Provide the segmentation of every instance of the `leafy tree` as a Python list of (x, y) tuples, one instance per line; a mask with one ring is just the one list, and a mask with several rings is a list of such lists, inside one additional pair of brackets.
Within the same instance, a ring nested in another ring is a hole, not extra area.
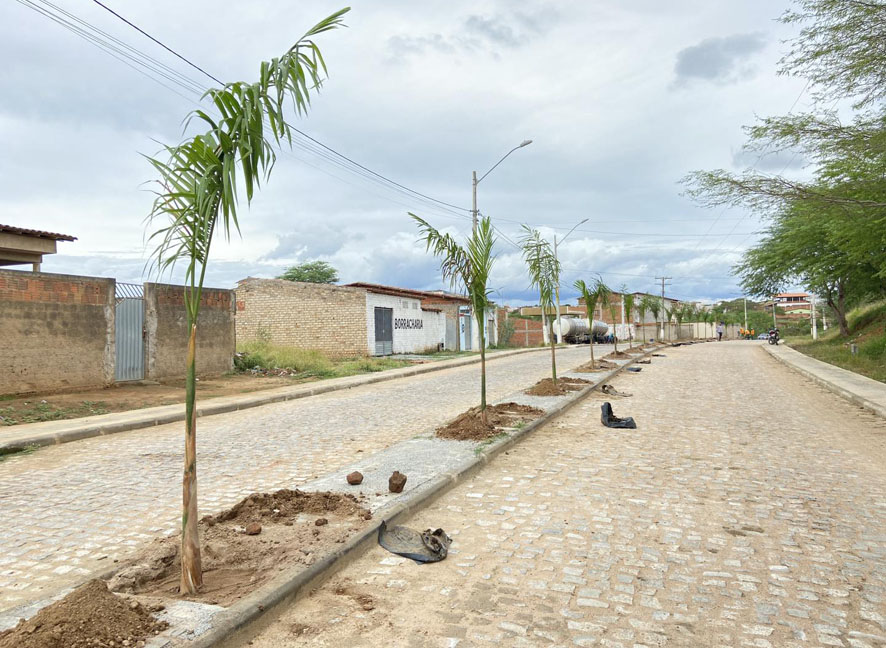
[(677, 309), (676, 304), (672, 304), (670, 307), (666, 306), (663, 306), (663, 321), (666, 322), (666, 332), (665, 336), (668, 341), (672, 340), (671, 339), (671, 321), (674, 316)]
[(277, 278), (295, 282), (301, 282), (331, 284), (336, 284), (339, 280), (336, 269), (328, 263), (320, 260), (316, 260), (292, 266), (286, 269), (284, 273)]
[(443, 234), (433, 227), (425, 220), (410, 212), (409, 214), (417, 223), (428, 250), (441, 260), (441, 271), (444, 279), (449, 280), (453, 288), (462, 287), (466, 290), (478, 327), (481, 362), (481, 400), (480, 407), (481, 419), (484, 425), (488, 424), (486, 394), (485, 339), (485, 313), (492, 303), (490, 296), (492, 291), (488, 287), (488, 282), (495, 259), (493, 252), (495, 241), (491, 220), (487, 217), (482, 217), (464, 246), (458, 244), (450, 234)]
[[(559, 284), (560, 264), (556, 258), (549, 243), (543, 239), (538, 231), (523, 225), (525, 233), (521, 240), (524, 261), (527, 263), (531, 286), (539, 291), (539, 303), (543, 313), (555, 307), (555, 292)], [(548, 324), (551, 352), (552, 374), (552, 381), (556, 387), (557, 380), (555, 346), (555, 341), (553, 336), (552, 319)]]
[(675, 320), (676, 318), (677, 330), (677, 338), (679, 339), (681, 331), (682, 323), (687, 314), (688, 304), (680, 304), (674, 306), (673, 313)]
[(159, 175), (157, 195), (149, 219), (150, 224), (161, 217), (169, 221), (149, 237), (157, 242), (153, 263), (159, 271), (171, 270), (179, 260), (187, 263), (184, 297), (189, 335), (186, 362), (186, 407), (180, 592), (193, 595), (203, 583), (198, 528), (196, 453), (196, 339), (202, 289), (212, 241), (219, 230), (226, 238), (239, 229), (237, 188), (240, 182), (245, 189), (247, 202), (251, 201), (256, 187), (269, 178), (281, 140), (291, 141), (291, 127), (286, 120), (286, 104), (290, 100), (297, 115), (303, 115), (309, 107), (310, 93), (322, 85), (327, 68), (313, 37), (342, 26), (343, 8), (313, 27), (280, 57), (261, 64), (259, 80), (253, 83), (237, 82), (209, 90), (204, 95), (222, 116), (215, 118), (200, 108), (190, 115), (208, 130), (175, 146), (165, 146), (166, 160), (148, 158)]
[(591, 369), (595, 368), (594, 350), (593, 343), (593, 316), (598, 304), (606, 300), (609, 290), (599, 276), (589, 285), (580, 279), (575, 281), (573, 285), (580, 293), (585, 304), (588, 318), (589, 333), (590, 337)]
[[(641, 324), (640, 330), (646, 331), (642, 326), (645, 325), (646, 312), (650, 312), (650, 295), (643, 295), (637, 304), (636, 308), (639, 318), (640, 326)], [(643, 342), (645, 345), (646, 340), (644, 332), (643, 338)]]

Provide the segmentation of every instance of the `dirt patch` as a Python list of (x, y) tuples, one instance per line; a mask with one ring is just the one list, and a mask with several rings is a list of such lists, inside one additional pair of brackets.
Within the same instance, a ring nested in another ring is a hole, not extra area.
[(597, 360), (592, 367), (590, 362), (572, 370), (575, 373), (591, 373), (603, 371), (608, 371), (617, 368), (619, 365), (603, 360)]
[(541, 380), (525, 392), (530, 395), (541, 396), (555, 396), (564, 395), (581, 389), (591, 382), (586, 380), (577, 378), (566, 378), (560, 377), (555, 385), (552, 379), (548, 378)]
[[(147, 549), (116, 573), (108, 584), (113, 591), (130, 592), (163, 599), (182, 598), (225, 606), (230, 605), (253, 591), (281, 571), (297, 565), (310, 565), (342, 543), (353, 533), (365, 527), (371, 515), (353, 496), (326, 492), (312, 493), (285, 489), (276, 492), (250, 495), (230, 509), (214, 516), (206, 516), (200, 522), (200, 531), (204, 585), (195, 596), (181, 596), (178, 591), (180, 579), (179, 537), (172, 537), (154, 541)], [(252, 536), (246, 532), (246, 526), (260, 523), (261, 531)], [(316, 524), (319, 518), (327, 520), (321, 527)]]
[(479, 407), (473, 408), (462, 414), (445, 426), (436, 430), (436, 436), (443, 439), (481, 441), (491, 438), (502, 432), (506, 428), (512, 428), (541, 416), (544, 411), (528, 406), (510, 402), (486, 407), (487, 421), (485, 425), (481, 419)]
[(136, 601), (129, 601), (110, 592), (103, 581), (92, 580), (53, 604), (44, 608), (29, 620), (23, 620), (14, 628), (0, 633), (0, 648), (93, 648), (109, 646), (144, 646), (144, 641), (167, 627), (166, 623), (155, 619), (148, 608)]
[(630, 354), (619, 351), (617, 352), (613, 352), (605, 356), (604, 355), (604, 359), (620, 359), (631, 358)]

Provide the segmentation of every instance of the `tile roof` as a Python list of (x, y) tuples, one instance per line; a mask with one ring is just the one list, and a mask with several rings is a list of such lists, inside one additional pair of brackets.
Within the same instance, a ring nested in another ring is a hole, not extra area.
[(16, 234), (41, 238), (46, 238), (55, 240), (72, 241), (78, 240), (77, 238), (69, 235), (45, 231), (35, 230), (0, 224), (0, 233), (6, 232), (4, 233)]

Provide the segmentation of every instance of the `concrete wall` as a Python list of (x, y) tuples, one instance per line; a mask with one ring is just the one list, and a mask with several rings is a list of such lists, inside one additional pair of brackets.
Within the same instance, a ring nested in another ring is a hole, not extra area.
[(334, 358), (358, 357), (367, 355), (366, 336), (367, 325), (366, 292), (361, 289), (324, 284), (296, 282), (277, 279), (260, 279), (250, 278), (240, 282), (236, 290), (236, 327), (237, 339), (240, 343), (261, 339), (280, 345), (306, 349), (317, 349)]
[[(184, 287), (164, 284), (146, 283), (144, 287), (145, 315), (145, 378), (153, 380), (184, 376), (189, 332), (184, 304)], [(202, 292), (201, 307), (197, 324), (197, 350), (196, 355), (198, 375), (220, 374), (232, 369), (235, 349), (234, 292), (229, 290), (204, 288)]]
[(0, 270), (0, 393), (20, 393), (32, 391), (72, 389), (77, 387), (106, 385), (113, 382), (115, 357), (114, 332), (115, 281), (110, 279)]

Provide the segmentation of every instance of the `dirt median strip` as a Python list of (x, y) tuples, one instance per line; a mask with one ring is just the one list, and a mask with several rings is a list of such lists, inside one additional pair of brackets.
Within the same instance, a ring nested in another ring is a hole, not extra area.
[[(0, 431), (0, 454), (8, 454), (35, 448), (66, 443), (79, 440), (157, 426), (182, 421), (185, 417), (184, 404), (177, 404), (101, 415), (92, 417), (23, 425)], [(428, 363), (417, 366), (358, 376), (333, 379), (323, 384), (314, 383), (255, 392), (241, 396), (206, 399), (197, 403), (197, 417), (204, 417), (337, 391), (479, 363), (481, 358), (472, 356)], [(487, 362), (500, 358), (547, 350), (542, 348), (533, 348), (499, 352), (487, 355)]]
[(303, 594), (315, 588), (375, 544), (379, 526), (383, 520), (389, 525), (401, 523), (419, 509), (429, 505), (457, 485), (475, 474), (499, 454), (513, 446), (524, 437), (562, 414), (581, 401), (593, 391), (639, 359), (647, 356), (657, 349), (650, 349), (641, 356), (632, 358), (612, 371), (601, 374), (599, 378), (580, 390), (571, 393), (524, 427), (484, 448), (473, 458), (448, 471), (435, 476), (416, 489), (405, 494), (389, 506), (375, 512), (370, 526), (349, 539), (338, 550), (323, 557), (306, 569), (295, 569), (281, 575), (256, 592), (213, 617), (211, 630), (192, 640), (178, 639), (169, 645), (184, 648), (221, 648), (241, 645), (262, 628), (261, 620), (270, 620), (269, 612), (281, 605), (294, 602)]

